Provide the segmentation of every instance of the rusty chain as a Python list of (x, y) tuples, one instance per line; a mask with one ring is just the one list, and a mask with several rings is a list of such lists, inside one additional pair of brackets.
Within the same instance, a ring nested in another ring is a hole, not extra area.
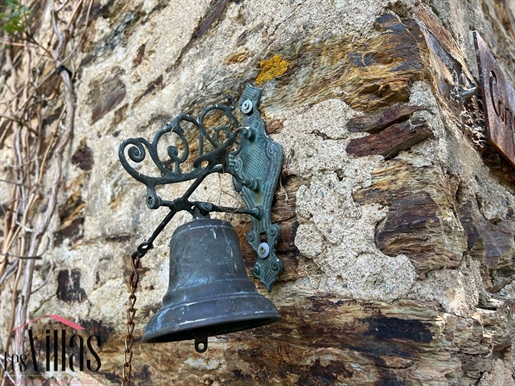
[(129, 281), (130, 289), (130, 293), (128, 299), (127, 317), (126, 330), (125, 343), (124, 360), (122, 380), (122, 386), (126, 385), (130, 386), (131, 382), (132, 362), (133, 351), (132, 348), (134, 340), (134, 332), (135, 324), (134, 319), (136, 310), (135, 305), (137, 298), (135, 295), (139, 281), (139, 275), (138, 270), (140, 266), (140, 260), (152, 247), (151, 243), (146, 242), (141, 244), (131, 256), (131, 262), (132, 270)]

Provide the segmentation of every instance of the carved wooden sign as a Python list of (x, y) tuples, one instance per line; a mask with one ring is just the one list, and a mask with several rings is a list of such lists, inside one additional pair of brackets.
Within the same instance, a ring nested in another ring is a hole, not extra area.
[(486, 44), (476, 30), (473, 34), (474, 39), (478, 64), (481, 90), (484, 107), (487, 139), (492, 146), (499, 152), (515, 167), (515, 146), (514, 141), (515, 131), (515, 91), (509, 80), (507, 80), (494, 57), (489, 50)]

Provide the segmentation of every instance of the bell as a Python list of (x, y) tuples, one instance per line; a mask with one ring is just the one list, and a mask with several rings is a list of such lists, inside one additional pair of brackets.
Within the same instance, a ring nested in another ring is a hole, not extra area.
[(149, 322), (142, 340), (144, 342), (167, 342), (194, 339), (196, 351), (203, 352), (207, 350), (207, 337), (253, 328), (274, 322), (281, 317), (272, 302), (258, 293), (253, 283), (247, 275), (236, 232), (229, 222), (217, 219), (205, 218), (198, 218), (177, 228), (172, 237), (170, 244), (170, 264), (169, 287), (163, 299), (163, 306)]

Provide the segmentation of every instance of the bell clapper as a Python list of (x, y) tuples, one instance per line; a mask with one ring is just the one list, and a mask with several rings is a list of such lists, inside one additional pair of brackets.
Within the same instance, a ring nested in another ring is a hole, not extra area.
[(195, 337), (195, 350), (199, 353), (203, 353), (207, 350), (208, 346), (208, 341), (207, 337)]

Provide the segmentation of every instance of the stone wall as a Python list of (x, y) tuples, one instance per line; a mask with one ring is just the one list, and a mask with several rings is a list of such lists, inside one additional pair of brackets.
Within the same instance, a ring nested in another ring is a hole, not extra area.
[[(28, 319), (55, 313), (83, 326), (103, 341), (98, 353), (102, 363), (99, 371), (41, 371), (41, 378), (107, 384), (121, 382), (131, 252), (149, 236), (167, 212), (146, 209), (144, 186), (131, 178), (118, 162), (118, 149), (121, 139), (140, 136), (151, 140), (153, 133), (181, 112), (196, 114), (207, 104), (225, 101), (228, 94), (238, 97), (246, 82), (258, 83), (263, 93), (260, 109), (269, 134), (284, 147), (283, 167), (271, 218), (282, 227), (277, 251), (286, 268), (270, 294), (258, 283), (257, 288), (277, 305), (282, 320), (267, 326), (211, 339), (207, 353), (195, 353), (192, 342), (145, 344), (140, 341), (146, 322), (159, 308), (168, 284), (168, 240), (176, 226), (189, 220), (189, 215), (178, 215), (157, 240), (156, 247), (144, 257), (138, 294), (133, 364), (133, 384), (148, 385), (514, 385), (515, 363), (513, 352), (515, 297), (514, 233), (515, 181), (512, 167), (487, 144), (480, 97), (460, 98), (460, 90), (478, 85), (478, 72), (471, 30), (479, 31), (509, 78), (515, 84), (515, 5), (508, 0), (346, 1), (126, 1), (110, 0), (93, 2), (85, 35), (74, 60), (73, 79), (76, 111), (73, 138), (65, 154), (64, 172), (58, 208), (48, 231), (50, 246), (36, 265), (33, 287), (42, 287), (30, 297)], [(227, 176), (212, 175), (194, 197), (219, 204), (240, 205)], [(244, 240), (251, 223), (249, 217), (229, 216), (240, 237), (245, 261), (250, 269), (256, 256)], [(162, 196), (173, 199), (184, 186), (169, 188)], [(9, 322), (3, 311), (0, 320), (4, 336)], [(42, 6), (40, 18), (50, 11)]]

